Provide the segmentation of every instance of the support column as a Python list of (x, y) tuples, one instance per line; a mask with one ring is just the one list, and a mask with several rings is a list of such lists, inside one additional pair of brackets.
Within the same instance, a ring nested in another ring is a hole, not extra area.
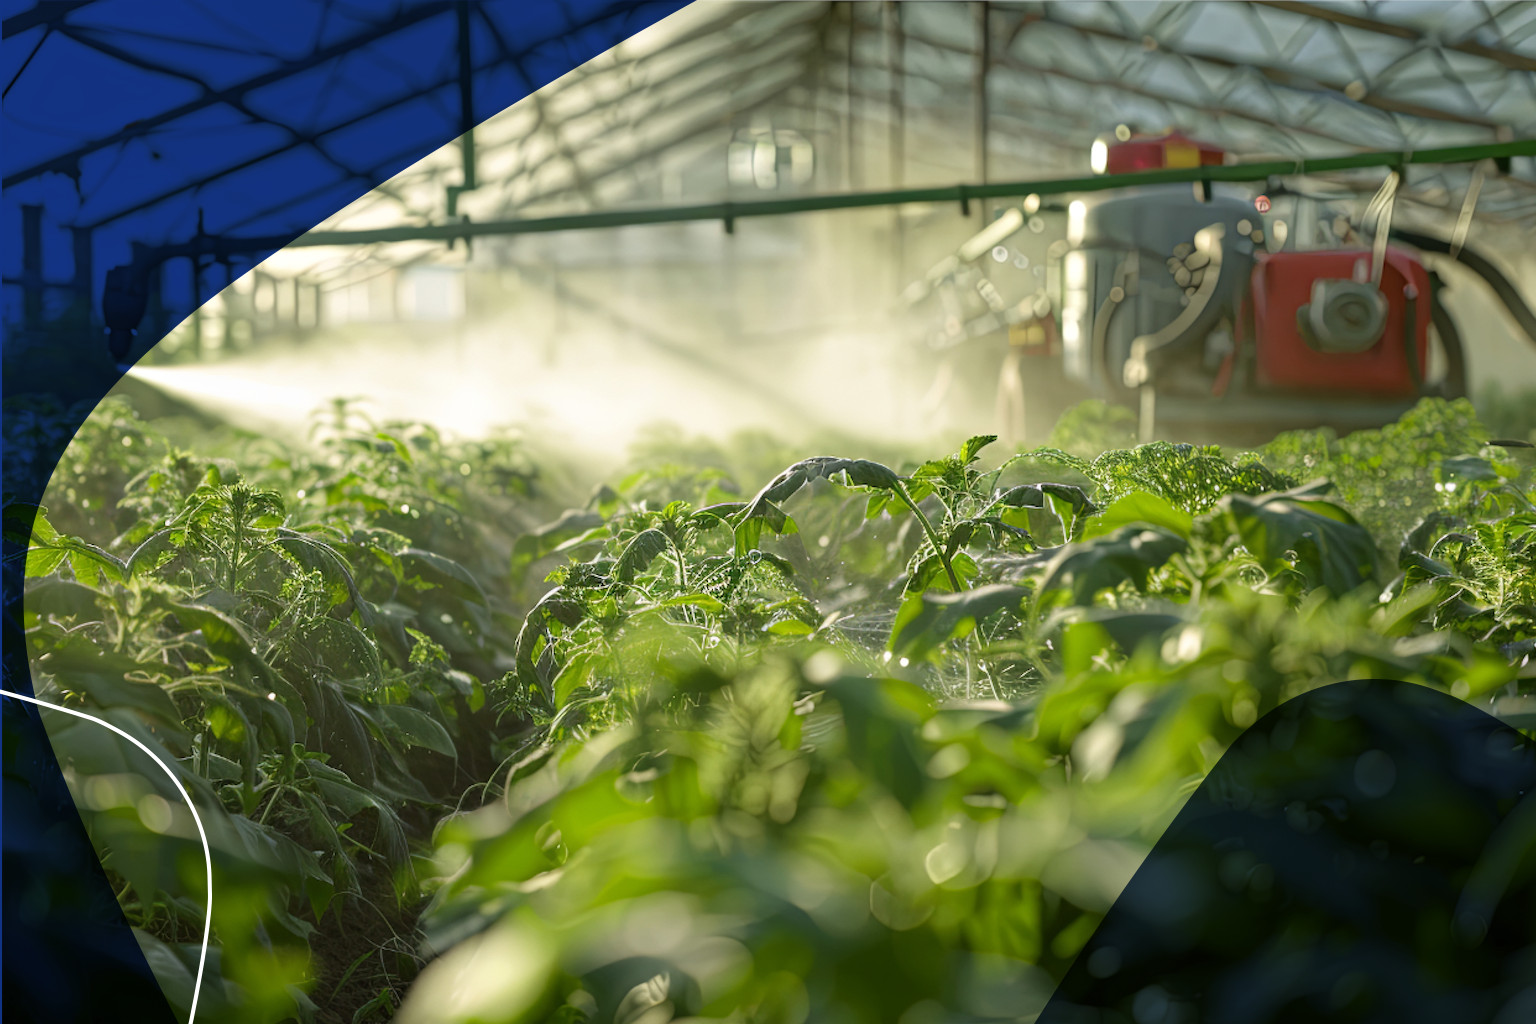
[(845, 137), (845, 187), (850, 191), (859, 188), (857, 149), (857, 135), (855, 125), (854, 102), (855, 46), (857, 30), (857, 5), (853, 3), (846, 3), (848, 36), (846, 50), (846, 71), (844, 121)]
[(93, 321), (93, 284), (94, 274), (92, 233), (90, 229), (76, 227), (71, 229), (74, 270), (73, 277), (73, 287), (75, 294), (73, 305), (82, 323), (89, 324)]
[[(988, 81), (991, 61), (990, 48), (990, 3), (984, 0), (974, 4), (977, 37), (977, 63), (975, 81), (974, 165), (977, 182), (985, 185), (989, 179), (989, 122)], [(984, 201), (977, 204), (977, 212), (982, 228), (988, 223), (988, 204)]]
[(231, 263), (227, 260), (221, 260), (218, 264), (222, 271), (222, 285), (217, 293), (220, 299), (222, 318), (222, 326), (221, 349), (226, 353), (232, 352), (235, 346), (235, 338), (234, 323), (240, 303), (230, 287), (234, 276)]
[[(889, 141), (892, 189), (902, 189), (905, 182), (905, 139), (904, 58), (905, 42), (900, 2), (888, 0), (886, 7), (887, 40), (888, 54), (887, 64), (890, 76), (889, 100), (891, 108), (891, 125)], [(895, 278), (894, 291), (899, 292), (907, 283), (905, 253), (905, 224), (902, 206), (893, 206), (893, 259)]]
[(43, 315), (43, 264), (41, 227), (43, 206), (34, 204), (22, 205), (22, 270), (23, 300), (23, 322), (26, 328), (35, 329), (41, 326)]
[(201, 267), (199, 258), (189, 258), (192, 312), (189, 322), (188, 346), (194, 359), (201, 360), (204, 354), (203, 320), (201, 286)]

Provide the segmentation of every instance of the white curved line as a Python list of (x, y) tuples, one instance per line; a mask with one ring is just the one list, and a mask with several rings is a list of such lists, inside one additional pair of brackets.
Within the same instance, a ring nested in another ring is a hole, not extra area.
[(149, 756), (163, 769), (185, 801), (197, 826), (205, 858), (205, 871), (207, 882), (207, 895), (205, 923), (197, 971), (187, 1024), (191, 1024), (195, 1019), (211, 932), (213, 886), (211, 852), (202, 821), (191, 799), (190, 794), (182, 785), (169, 764), (139, 740), (114, 724), (93, 715), (4, 689), (0, 689), (0, 696), (9, 697), (77, 717), (103, 726), (132, 743)]

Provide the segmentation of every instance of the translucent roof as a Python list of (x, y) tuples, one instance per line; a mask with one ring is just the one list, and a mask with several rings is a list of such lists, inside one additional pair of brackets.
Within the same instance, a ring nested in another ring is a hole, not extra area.
[[(48, 202), (51, 211), (68, 209), (72, 227), (96, 231), (153, 209), (155, 227), (170, 226), (166, 242), (184, 241), (199, 230), (199, 210), (210, 211), (201, 229), (213, 235), (285, 230), (294, 207), (314, 207), (323, 216), (416, 154), (424, 112), (454, 126), (464, 123), (459, 48), (462, 15), (469, 14), (469, 78), (478, 97), (473, 114), (486, 117), (485, 97), (522, 94), (562, 73), (592, 40), (625, 35), (679, 5), (583, 0), (548, 5), (411, 0), (363, 3), (352, 0), (262, 0), (261, 5), (231, 5), (208, 0), (157, 0), (154, 7), (70, 0), (38, 3), (4, 20), (5, 145), (3, 186), (16, 202)], [(262, 196), (259, 204), (239, 202), (242, 191)]]
[[(1337, 155), (1371, 149), (1410, 150), (1536, 137), (1536, 4), (1527, 2), (1181, 3), (730, 3), (700, 0), (480, 124), (473, 132), (479, 187), (459, 198), (459, 211), (479, 220), (717, 199), (732, 194), (722, 153), (747, 116), (788, 109), (825, 132), (850, 118), (876, 125), (900, 119), (907, 142), (903, 185), (977, 181), (978, 83), (985, 81), (988, 177), (998, 180), (1085, 173), (1091, 141), (1120, 124), (1153, 132), (1175, 127), (1245, 158)], [(404, 4), (384, 18), (370, 5), (263, 0), (292, 7), (291, 33), (279, 40), (244, 29), (239, 10), (205, 0), (164, 0), (195, 32), (116, 23), (111, 4), (44, 4), (6, 19), (9, 96), (7, 131), (51, 155), (26, 167), (5, 163), (5, 187), (40, 188), (62, 175), (77, 186), (76, 226), (96, 227), (161, 204), (179, 204), (178, 242), (197, 233), (200, 199), (297, 165), (308, 168), (306, 193), (284, 200), (319, 204), (397, 156), (378, 119), (405, 105), (436, 105), (447, 119), (458, 118), (458, 67), (446, 38), (457, 30), (454, 4)], [(452, 145), (415, 164), (326, 221), (327, 229), (441, 223), (449, 188), (461, 181), (460, 149)], [(94, 117), (90, 93), (26, 96), (29, 67), (61, 57), (90, 64), (95, 85), (132, 90), (153, 79), (165, 100), (159, 113), (126, 126)], [(514, 37), (497, 22), (498, 4), (471, 4), (478, 22), (471, 65), (480, 81), (508, 75), (532, 80), (545, 43), (523, 25)], [(1523, 157), (1508, 176), (1490, 175), (1482, 185), (1476, 215), (1509, 222), (1536, 213), (1536, 175)], [(1456, 213), (1474, 172), (1462, 167), (1414, 167), (1400, 194), (1412, 202)], [(169, 159), (176, 160), (191, 191), (159, 187), (95, 189), (93, 183)], [(718, 183), (678, 194), (667, 178), (706, 158), (719, 168)], [(541, 38), (552, 40), (588, 18), (612, 18), (612, 5), (572, 4)], [(198, 144), (211, 134), (254, 122), (266, 125), (237, 152)], [(259, 235), (268, 209), (200, 227), (209, 234)], [(268, 270), (319, 270), (340, 255), (318, 250), (272, 260)], [(1373, 191), (1381, 172), (1338, 179), (1332, 184)], [(389, 261), (420, 257), (435, 247), (394, 246)], [(330, 87), (346, 62), (366, 62), (366, 76), (351, 65), (347, 89)], [(818, 192), (847, 184), (816, 179)], [(418, 61), (424, 48), (443, 59)]]

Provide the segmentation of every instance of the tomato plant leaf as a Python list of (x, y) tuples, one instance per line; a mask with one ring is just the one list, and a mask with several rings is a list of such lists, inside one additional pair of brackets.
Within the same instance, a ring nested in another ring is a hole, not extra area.
[(1255, 498), (1242, 495), (1230, 495), (1220, 503), (1221, 514), (1229, 517), (1234, 531), (1266, 571), (1272, 573), (1291, 564), (1291, 553), (1311, 586), (1321, 586), (1337, 594), (1347, 593), (1374, 577), (1377, 555), (1374, 539), (1347, 510), (1330, 502), (1298, 498), (1282, 493)]
[(1047, 606), (1064, 596), (1074, 605), (1089, 606), (1098, 592), (1129, 582), (1139, 590), (1144, 589), (1149, 573), (1189, 547), (1183, 538), (1163, 529), (1129, 525), (1097, 538), (1067, 545), (1055, 554), (1045, 569), (1040, 591), (1042, 606)]
[(964, 637), (973, 631), (982, 620), (1003, 611), (1017, 612), (1028, 593), (1025, 589), (1007, 584), (994, 584), (958, 594), (919, 593), (906, 598), (898, 612), (886, 648), (892, 655), (913, 659), (927, 657), (947, 641)]

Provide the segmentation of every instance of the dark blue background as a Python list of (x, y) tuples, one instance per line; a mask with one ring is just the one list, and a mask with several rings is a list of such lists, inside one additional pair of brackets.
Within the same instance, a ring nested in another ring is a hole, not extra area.
[[(7, 323), (1, 384), (8, 420), (29, 408), (75, 408), (74, 421), (55, 439), (26, 438), (4, 451), (8, 534), (22, 530), (74, 428), (120, 376), (102, 334), (100, 299), (108, 270), (131, 259), (136, 245), (176, 244), (207, 234), (293, 238), (461, 133), (457, 5), (437, 0), (259, 0), (232, 5), (218, 0), (115, 0), (27, 3), (6, 1), (0, 59), (5, 131), (0, 216)], [(3, 884), (4, 1017), (8, 1020), (171, 1020), (100, 869), (33, 708), (4, 701)], [(482, 121), (686, 4), (679, 0), (479, 0), (469, 5), (474, 102), (469, 123)], [(241, 261), (204, 269), (195, 294), (190, 273), (167, 278), (164, 305), (151, 305), (132, 351), (139, 355), (201, 303), (269, 253), (256, 253)], [(21, 545), (7, 536), (4, 575), (4, 686), (31, 693), (21, 623)], [(41, 260), (28, 266), (22, 246), (26, 206), (37, 208)]]

